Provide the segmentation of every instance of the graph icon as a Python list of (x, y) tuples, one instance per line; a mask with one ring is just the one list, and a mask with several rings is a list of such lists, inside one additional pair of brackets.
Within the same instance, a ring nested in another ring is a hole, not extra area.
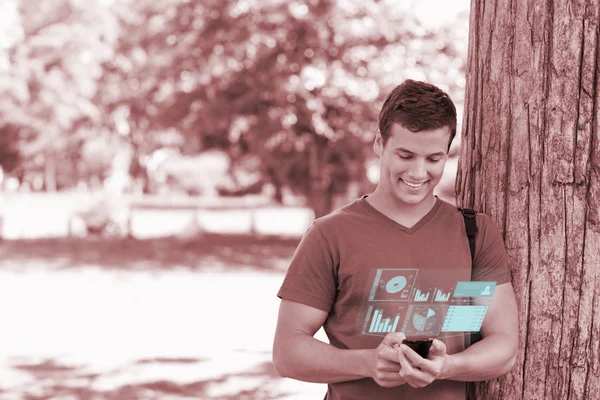
[(397, 302), (399, 301), (406, 302), (410, 301), (411, 291), (419, 270), (413, 269), (397, 269), (378, 269), (373, 277), (369, 298), (369, 301), (382, 301)]
[(441, 290), (436, 288), (434, 300), (436, 302), (445, 302), (449, 301), (450, 293), (451, 292), (447, 292), (445, 293)]
[(388, 293), (395, 293), (399, 292), (406, 287), (407, 281), (406, 277), (402, 276), (396, 276), (388, 281), (386, 285), (386, 289)]
[(418, 312), (413, 315), (412, 323), (416, 330), (422, 332), (431, 330), (435, 325), (437, 321), (436, 313), (433, 309), (429, 308), (424, 308)]
[(439, 334), (443, 324), (448, 307), (447, 305), (411, 305), (408, 311), (401, 330), (407, 337), (416, 336), (435, 336)]
[(380, 308), (376, 308), (371, 317), (367, 322), (369, 322), (367, 332), (363, 333), (386, 333), (395, 332), (398, 326), (400, 319), (400, 313), (386, 315), (385, 311)]
[(423, 293), (418, 289), (417, 289), (415, 294), (414, 301), (417, 302), (424, 302), (428, 301), (429, 297), (429, 293)]

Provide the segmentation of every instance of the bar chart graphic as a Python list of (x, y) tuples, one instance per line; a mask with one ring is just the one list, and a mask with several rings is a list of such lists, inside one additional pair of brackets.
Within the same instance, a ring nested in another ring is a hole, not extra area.
[(436, 302), (449, 302), (450, 292), (446, 292), (445, 294), (442, 290), (436, 288), (434, 300)]
[(400, 313), (393, 315), (385, 315), (384, 310), (380, 308), (376, 308), (370, 320), (367, 333), (386, 333), (395, 332), (397, 328), (400, 318)]
[(417, 289), (414, 297), (414, 301), (417, 302), (424, 302), (428, 301), (430, 293), (424, 293)]

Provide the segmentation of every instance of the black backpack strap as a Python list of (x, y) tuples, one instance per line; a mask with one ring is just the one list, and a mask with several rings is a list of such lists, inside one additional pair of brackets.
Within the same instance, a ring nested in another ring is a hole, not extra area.
[[(476, 211), (472, 209), (458, 208), (463, 215), (466, 232), (468, 238), (471, 257), (472, 269), (474, 264), (475, 252), (475, 244), (476, 234), (478, 230), (476, 222)], [(467, 382), (467, 399), (472, 400), (476, 399), (475, 392), (475, 387), (473, 382)], [(480, 333), (472, 333), (470, 336), (470, 344), (472, 344), (482, 339)]]
[(459, 208), (463, 216), (470, 249), (472, 263), (474, 262), (475, 252), (475, 241), (477, 230), (478, 232), (476, 221), (476, 211), (472, 209)]
[[(474, 266), (476, 233), (478, 232), (476, 221), (476, 211), (472, 209), (459, 208), (464, 218), (464, 222), (467, 236), (468, 238), (471, 256), (471, 270)], [(472, 333), (471, 336), (471, 345), (482, 338), (479, 333)]]

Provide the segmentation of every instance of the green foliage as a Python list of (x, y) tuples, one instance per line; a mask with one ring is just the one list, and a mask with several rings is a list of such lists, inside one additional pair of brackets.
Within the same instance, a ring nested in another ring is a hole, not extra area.
[[(455, 62), (461, 52), (452, 44), (453, 32), (448, 30), (446, 40), (428, 32), (395, 1), (322, 1), (309, 2), (209, 1), (200, 5), (193, 2), (159, 1), (137, 3), (137, 18), (124, 23), (127, 36), (120, 39), (117, 53), (124, 55), (107, 62), (104, 79), (128, 88), (128, 97), (116, 99), (112, 107), (128, 106), (136, 126), (143, 131), (174, 128), (185, 137), (184, 149), (192, 152), (213, 147), (227, 149), (238, 168), (248, 164), (247, 158), (260, 160), (259, 167), (267, 179), (277, 186), (284, 182), (297, 192), (308, 195), (323, 191), (332, 194), (344, 192), (348, 182), (364, 176), (363, 163), (376, 130), (377, 113), (384, 95), (395, 85), (408, 76), (427, 79), (437, 76), (461, 77), (463, 61)], [(449, 92), (462, 90), (460, 79), (446, 81)]]
[[(0, 88), (4, 92), (0, 104), (0, 118), (5, 122), (19, 126), (27, 130), (28, 134), (19, 136), (17, 145), (22, 158), (24, 169), (36, 168), (40, 161), (47, 165), (57, 164), (58, 170), (76, 170), (77, 157), (71, 157), (70, 151), (82, 142), (81, 128), (98, 124), (103, 119), (100, 110), (93, 102), (99, 78), (103, 74), (101, 62), (113, 54), (113, 42), (118, 32), (117, 18), (113, 11), (97, 2), (85, 2), (77, 0), (42, 0), (34, 2), (10, 0), (2, 4), (5, 21), (3, 32), (8, 45), (3, 53), (0, 49), (0, 65), (4, 69), (0, 75)], [(75, 183), (71, 176), (70, 184)]]
[(11, 33), (11, 43), (6, 53), (8, 78), (0, 83), (8, 92), (0, 102), (0, 115), (37, 133), (21, 144), (25, 158), (38, 153), (51, 154), (81, 148), (83, 143), (108, 132), (126, 138), (134, 151), (133, 170), (142, 176), (140, 158), (165, 145), (178, 145), (185, 154), (213, 148), (225, 149), (231, 156), (234, 168), (255, 168), (280, 191), (283, 184), (306, 196), (343, 193), (349, 182), (361, 179), (376, 129), (377, 114), (384, 97), (397, 83), (409, 77), (433, 81), (446, 88), (460, 105), (464, 83), (463, 60), (465, 51), (457, 34), (466, 30), (467, 18), (463, 14), (457, 22), (465, 25), (463, 30), (448, 26), (437, 34), (422, 27), (411, 11), (412, 3), (383, 0), (311, 0), (307, 2), (283, 0), (208, 0), (200, 2), (181, 0), (93, 0), (45, 0), (35, 3), (12, 0), (15, 16), (5, 30)]

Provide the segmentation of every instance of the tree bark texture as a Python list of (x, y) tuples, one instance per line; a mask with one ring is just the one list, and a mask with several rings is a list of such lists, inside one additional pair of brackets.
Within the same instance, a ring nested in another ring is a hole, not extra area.
[(599, 132), (600, 110), (600, 27), (600, 1), (522, 0), (472, 0), (471, 7), (466, 98), (460, 159), (456, 185), (458, 205), (473, 207), (492, 216), (504, 235), (519, 307), (520, 333), (517, 365), (507, 377), (477, 385), (477, 399), (600, 399), (600, 145)]

